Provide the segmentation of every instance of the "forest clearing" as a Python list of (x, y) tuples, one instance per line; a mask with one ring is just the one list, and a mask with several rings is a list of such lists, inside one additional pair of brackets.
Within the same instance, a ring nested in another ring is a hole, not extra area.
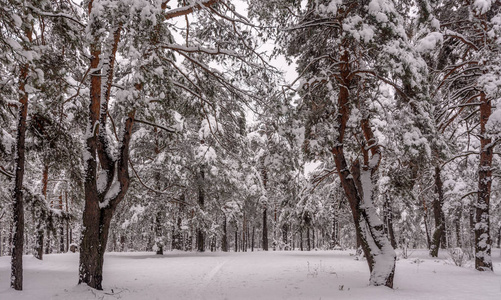
[[(27, 283), (23, 292), (20, 293), (8, 288), (9, 262), (6, 257), (0, 258), (0, 300), (32, 300), (36, 299), (73, 300), (115, 299), (132, 300), (149, 299), (153, 300), (182, 299), (274, 299), (305, 299), (408, 300), (446, 299), (463, 300), (498, 300), (501, 296), (501, 277), (499, 272), (485, 274), (476, 272), (471, 265), (460, 267), (456, 266), (446, 251), (441, 251), (438, 258), (430, 258), (426, 250), (409, 250), (408, 259), (402, 258), (400, 252), (396, 268), (396, 278), (393, 290), (370, 287), (367, 283), (367, 266), (365, 261), (354, 259), (355, 251), (306, 251), (203, 253), (175, 251), (168, 251), (162, 257), (150, 252), (108, 253), (105, 257), (106, 262), (104, 270), (105, 282), (102, 291), (96, 291), (84, 286), (77, 286), (78, 255), (73, 253), (48, 255), (42, 262), (31, 257), (27, 259), (25, 270)], [(493, 252), (494, 269), (501, 270), (500, 251)]]

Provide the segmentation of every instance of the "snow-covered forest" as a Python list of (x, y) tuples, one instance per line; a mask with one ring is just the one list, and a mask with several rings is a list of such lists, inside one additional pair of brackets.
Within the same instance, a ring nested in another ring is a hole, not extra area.
[[(117, 294), (106, 282), (121, 283), (107, 276), (130, 262), (129, 272), (142, 268), (134, 258), (171, 257), (174, 270), (186, 275), (200, 267), (192, 260), (205, 257), (221, 261), (208, 273), (210, 281), (230, 258), (248, 266), (234, 272), (254, 272), (252, 260), (267, 262), (270, 276), (285, 277), (294, 257), (308, 260), (306, 276), (314, 288), (335, 274), (334, 292), (346, 291), (339, 277), (348, 276), (350, 284), (387, 287), (358, 289), (351, 297), (364, 296), (427, 299), (398, 278), (414, 274), (409, 264), (446, 262), (449, 271), (459, 286), (477, 282), (477, 295), (463, 294), (470, 300), (501, 296), (499, 279), (501, 232), (501, 0), (119, 0), (0, 0), (0, 284), (9, 298), (55, 270), (75, 275), (72, 282), (60, 281), (61, 299), (86, 299), (127, 296), (125, 282)], [(327, 294), (270, 293), (268, 298), (307, 299), (331, 296), (323, 286), (316, 289)], [(171, 299), (204, 298), (202, 290), (191, 294), (174, 293)], [(389, 294), (396, 282), (409, 289), (399, 295)], [(31, 273), (23, 281), (23, 258)], [(238, 285), (229, 299), (252, 297), (238, 294)], [(330, 270), (328, 263), (336, 264), (337, 259), (344, 268)], [(129, 299), (161, 298), (131, 294)], [(360, 269), (363, 275), (357, 279), (350, 272)], [(159, 266), (151, 275), (155, 279), (162, 270)], [(115, 269), (107, 271), (108, 257)], [(165, 269), (169, 272), (169, 261), (161, 261)], [(208, 299), (225, 297), (209, 293)], [(487, 294), (490, 285), (498, 294)]]

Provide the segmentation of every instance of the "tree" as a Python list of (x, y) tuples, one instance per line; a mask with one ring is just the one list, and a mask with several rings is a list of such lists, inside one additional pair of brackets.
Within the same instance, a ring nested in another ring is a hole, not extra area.
[[(420, 72), (426, 72), (423, 62), (412, 48), (406, 36), (402, 17), (396, 10), (393, 1), (365, 1), (361, 2), (329, 1), (309, 1), (304, 9), (300, 4), (287, 1), (273, 1), (266, 4), (256, 4), (256, 11), (262, 19), (273, 20), (286, 29), (280, 40), (287, 50), (287, 54), (298, 58), (299, 73), (303, 79), (302, 103), (298, 106), (308, 112), (306, 130), (305, 150), (319, 157), (331, 153), (342, 186), (350, 204), (357, 234), (360, 240), (371, 271), (370, 284), (392, 287), (395, 261), (394, 250), (384, 232), (384, 226), (377, 215), (374, 205), (380, 165), (383, 153), (376, 139), (371, 122), (373, 117), (371, 99), (378, 99), (377, 87), (386, 84), (393, 86), (398, 96), (407, 99), (419, 100), (419, 89), (413, 94), (407, 93), (398, 83), (408, 79), (411, 88), (418, 89), (421, 78)], [(291, 16), (281, 7), (286, 7), (298, 17)], [(344, 138), (350, 134), (352, 138), (348, 141)], [(348, 166), (350, 159), (354, 163)]]

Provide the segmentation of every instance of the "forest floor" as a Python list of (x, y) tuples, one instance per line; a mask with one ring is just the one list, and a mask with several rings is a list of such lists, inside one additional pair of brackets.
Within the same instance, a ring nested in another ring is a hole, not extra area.
[(501, 299), (501, 264), (500, 249), (493, 249), (494, 273), (477, 273), (468, 262), (463, 268), (456, 266), (447, 251), (442, 251), (437, 259), (429, 258), (426, 250), (409, 250), (407, 259), (402, 258), (400, 251), (396, 269), (394, 289), (368, 286), (369, 273), (366, 261), (354, 259), (354, 251), (319, 251), (303, 252), (297, 251), (229, 253), (197, 253), (170, 251), (161, 256), (150, 253), (108, 253), (105, 257), (103, 291), (96, 291), (82, 285), (76, 285), (79, 253), (45, 255), (42, 262), (31, 256), (24, 256), (24, 291), (18, 292), (9, 288), (10, 268), (10, 257), (0, 257), (0, 300), (27, 300), (48, 299), (71, 300), (96, 299), (108, 300), (119, 299), (231, 299), (369, 299), (373, 300), (388, 299), (449, 299), (460, 300)]

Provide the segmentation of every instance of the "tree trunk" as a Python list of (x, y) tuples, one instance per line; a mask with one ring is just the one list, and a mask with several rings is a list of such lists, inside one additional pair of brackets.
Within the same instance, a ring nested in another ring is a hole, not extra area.
[[(61, 217), (59, 219), (59, 253), (63, 253), (65, 252), (64, 241), (64, 219)], [(63, 207), (63, 194), (61, 193), (59, 197), (59, 207), (58, 207), (61, 213), (61, 215), (62, 217)]]
[(349, 53), (346, 49), (341, 58), (343, 64), (340, 71), (339, 83), (337, 125), (337, 143), (331, 149), (339, 177), (352, 211), (357, 235), (360, 239), (365, 256), (371, 273), (370, 284), (375, 286), (384, 285), (392, 289), (395, 266), (396, 254), (388, 238), (384, 233), (384, 225), (377, 215), (373, 202), (375, 197), (376, 173), (381, 157), (380, 149), (373, 134), (368, 118), (362, 118), (361, 127), (365, 142), (360, 146), (364, 161), (362, 167), (359, 160), (354, 161), (353, 166), (349, 168), (344, 154), (343, 143), (347, 125), (351, 112), (349, 100), (351, 83), (349, 78), (351, 73)]
[(159, 209), (159, 210), (156, 215), (155, 220), (155, 236), (156, 254), (159, 255), (163, 255), (164, 251), (163, 234), (161, 219), (162, 219), (162, 209)]
[[(200, 169), (199, 183), (198, 196), (198, 201), (199, 207), (202, 211), (204, 208), (205, 197), (204, 188), (204, 183), (205, 175), (203, 166), (201, 166)], [(201, 228), (197, 228), (197, 236), (196, 240), (197, 244), (197, 251), (200, 252), (204, 252), (205, 250), (205, 233), (203, 229)]]
[(303, 248), (303, 229), (301, 228), (299, 229), (300, 235), (299, 245), (300, 247), (300, 251), (301, 251), (305, 250)]
[[(93, 71), (90, 75), (90, 93), (89, 118), (85, 137), (84, 162), (85, 170), (84, 181), (85, 201), (83, 215), (83, 228), (80, 249), (79, 276), (79, 284), (84, 283), (93, 288), (102, 290), (102, 271), (110, 224), (117, 206), (124, 198), (128, 189), (130, 181), (128, 169), (129, 159), (129, 147), (135, 115), (135, 110), (130, 111), (124, 125), (122, 138), (116, 156), (111, 155), (110, 142), (106, 131), (108, 114), (108, 105), (111, 93), (116, 55), (121, 34), (121, 25), (117, 23), (110, 33), (111, 43), (108, 47), (109, 52), (101, 53), (102, 44), (97, 37), (103, 29), (99, 23), (93, 22), (89, 34), (95, 37), (90, 47), (90, 66)], [(142, 83), (135, 83), (136, 90), (141, 90)], [(90, 14), (92, 10), (92, 2), (90, 2), (88, 8)]]
[(306, 227), (307, 239), (307, 251), (311, 251), (311, 243), (310, 232), (310, 228), (308, 227)]
[(262, 226), (263, 224), (262, 235), (262, 248), (264, 251), (268, 251), (268, 235), (267, 216), (267, 208), (265, 207), (263, 211)]
[(443, 207), (444, 198), (443, 189), (443, 184), (441, 178), (441, 171), (438, 165), (435, 169), (435, 185), (436, 197), (433, 202), (433, 206), (435, 223), (435, 230), (432, 237), (430, 251), (430, 255), (433, 257), (437, 257), (441, 243), (444, 247), (445, 233), (445, 219), (442, 207)]
[(284, 224), (282, 230), (282, 241), (284, 245), (284, 250), (289, 250), (288, 239), (288, 224)]
[(397, 245), (393, 227), (393, 213), (391, 205), (390, 197), (387, 195), (385, 197), (384, 208), (383, 206), (384, 215), (385, 233), (389, 236), (392, 247), (396, 249)]
[(425, 200), (424, 199), (422, 200), (424, 213), (423, 216), (423, 218), (425, 230), (426, 236), (427, 245), (427, 249), (430, 250), (431, 248), (431, 241), (429, 232), (428, 221), (428, 211)]
[(456, 237), (456, 245), (459, 249), (460, 248), (462, 247), (461, 234), (461, 225), (462, 211), (462, 207), (459, 207), (454, 220)]
[(489, 209), (491, 189), (492, 179), (492, 169), (493, 147), (491, 139), (487, 137), (486, 124), (491, 114), (491, 105), (490, 101), (482, 91), (480, 98), (480, 125), (481, 129), (480, 136), (480, 154), (478, 176), (479, 181), (477, 199), (475, 213), (475, 268), (480, 271), (493, 271), (491, 253), (490, 220)]
[[(23, 262), (24, 238), (24, 225), (23, 190), (23, 185), (25, 165), (25, 142), (27, 122), (28, 100), (28, 95), (25, 90), (25, 86), (28, 75), (28, 64), (24, 64), (21, 68), (19, 80), (20, 106), (18, 117), (17, 139), (16, 143), (15, 166), (15, 177), (13, 195), (13, 232), (12, 247), (11, 270), (11, 287), (17, 290), (23, 290)], [(31, 40), (31, 31), (28, 35)]]
[(255, 235), (255, 228), (253, 225), (252, 232), (251, 245), (251, 249), (252, 253), (254, 251)]
[[(69, 220), (69, 216), (68, 214), (68, 218), (66, 220), (66, 251), (68, 252), (70, 249), (70, 243), (72, 243), (71, 238)], [(68, 195), (66, 190), (65, 195), (66, 209), (66, 213), (69, 214)]]
[(45, 217), (45, 211), (41, 209), (38, 213), (36, 229), (36, 242), (34, 252), (35, 259), (36, 258), (40, 260), (44, 259), (43, 258), (44, 248), (44, 235), (45, 227), (44, 223)]
[(234, 252), (238, 252), (238, 230), (236, 226), (235, 225), (235, 230), (234, 245)]
[(223, 232), (222, 241), (221, 245), (223, 253), (224, 252), (228, 252), (228, 245), (227, 228), (227, 222), (226, 215), (224, 215), (223, 226)]

